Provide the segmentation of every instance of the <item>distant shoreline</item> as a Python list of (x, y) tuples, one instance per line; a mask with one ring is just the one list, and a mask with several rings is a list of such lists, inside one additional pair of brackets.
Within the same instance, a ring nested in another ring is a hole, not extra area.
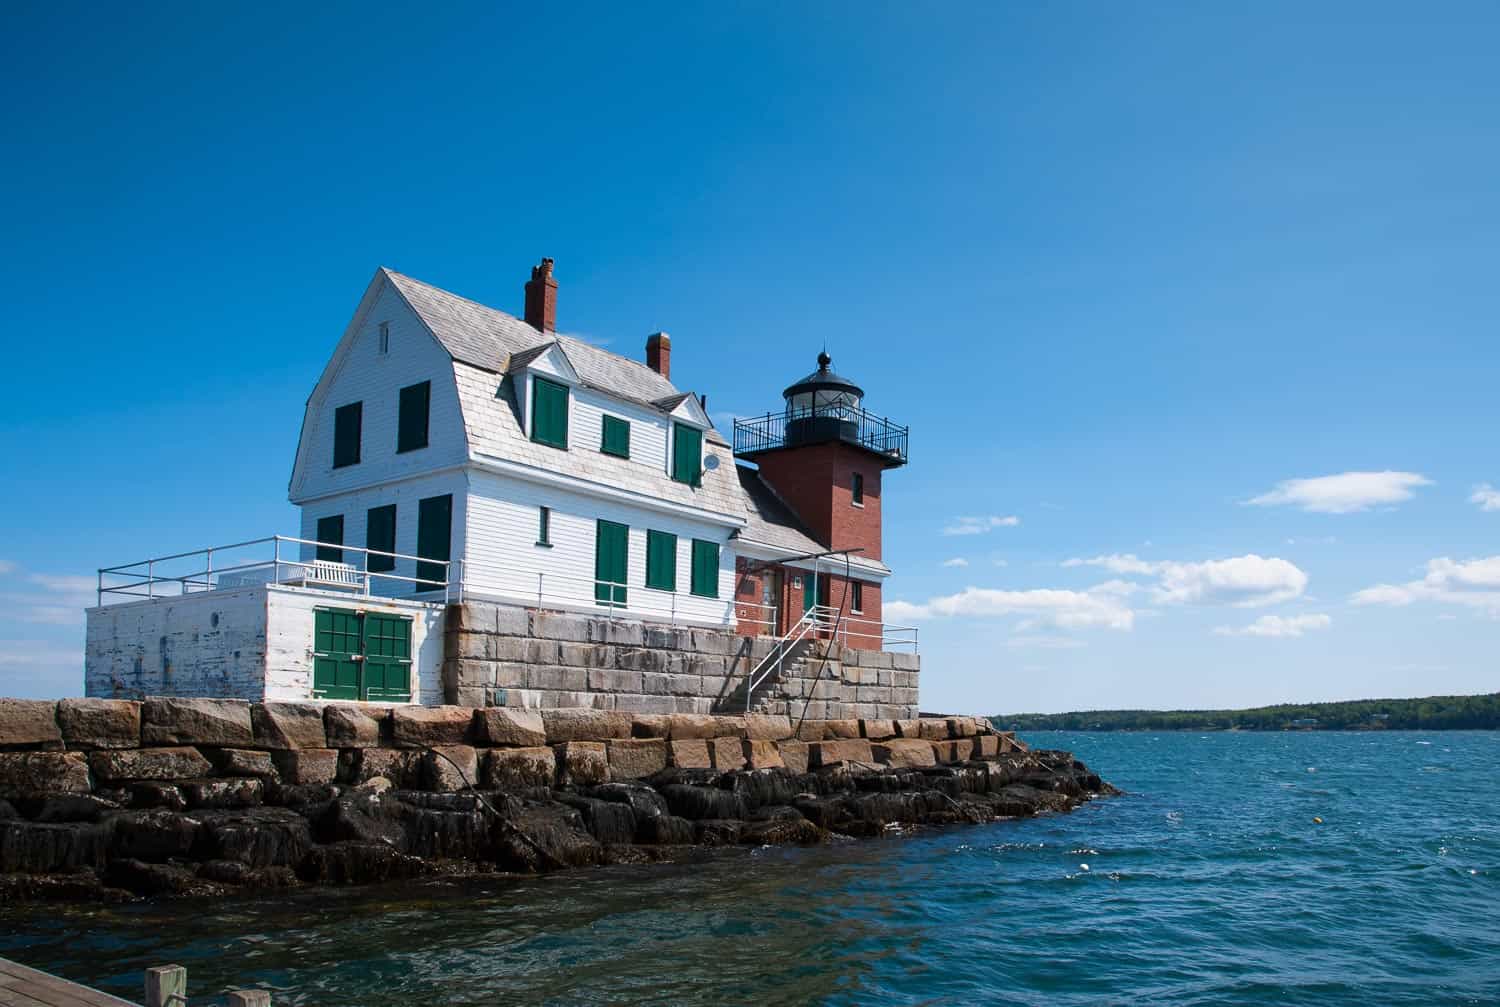
[(1102, 732), (1123, 731), (1300, 731), (1485, 730), (1500, 729), (1500, 693), (1469, 696), (1439, 696), (1409, 699), (1370, 699), (1326, 703), (1288, 704), (1236, 710), (1103, 710), (1050, 714), (1001, 714), (989, 718), (998, 730), (1060, 730)]

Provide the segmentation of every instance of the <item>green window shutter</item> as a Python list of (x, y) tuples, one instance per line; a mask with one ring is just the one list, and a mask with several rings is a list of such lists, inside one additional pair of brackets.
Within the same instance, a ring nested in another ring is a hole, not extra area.
[(542, 505), (538, 510), (538, 538), (536, 544), (546, 546), (550, 545), (550, 508)]
[[(417, 555), (424, 560), (448, 561), (451, 557), (452, 495), (419, 500)], [(446, 578), (447, 566), (442, 562), (420, 562), (416, 563), (417, 591), (427, 591), (441, 589)]]
[(694, 539), (692, 545), (691, 592), (695, 595), (714, 598), (718, 598), (719, 578), (719, 547), (718, 543)]
[(395, 560), (393, 556), (385, 556), (374, 554), (378, 552), (394, 553), (396, 538), (396, 505), (393, 504), (369, 509), (367, 513), (366, 540), (366, 548), (375, 551), (367, 555), (367, 570), (371, 572), (389, 572), (395, 569)]
[(336, 408), (335, 413), (335, 426), (333, 468), (337, 468), (357, 464), (360, 460), (362, 417), (362, 402), (355, 402)]
[(400, 389), (399, 397), (398, 441), (397, 452), (401, 453), (427, 447), (429, 440), (430, 380)]
[(343, 550), (339, 547), (343, 545), (344, 522), (343, 514), (318, 518), (315, 537), (319, 544), (316, 549), (316, 557), (317, 561), (343, 562)]
[(680, 424), (674, 424), (673, 463), (672, 479), (695, 487), (701, 484), (702, 431)]
[(597, 523), (596, 542), (596, 601), (601, 604), (621, 606), (626, 604), (627, 596), (626, 587), (628, 568), (628, 526), (600, 519)]
[(675, 591), (677, 536), (673, 534), (651, 530), (647, 531), (646, 587), (668, 591)]
[(615, 416), (603, 415), (601, 452), (628, 459), (630, 455), (630, 423)]
[(568, 390), (566, 386), (535, 376), (533, 380), (532, 418), (532, 432), (531, 439), (535, 442), (566, 449), (568, 440)]

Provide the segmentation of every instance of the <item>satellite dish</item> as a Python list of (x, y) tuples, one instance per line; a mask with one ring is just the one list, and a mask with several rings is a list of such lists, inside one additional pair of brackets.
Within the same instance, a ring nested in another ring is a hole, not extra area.
[(704, 468), (709, 471), (716, 470), (720, 464), (718, 456), (713, 454), (706, 454), (704, 461)]

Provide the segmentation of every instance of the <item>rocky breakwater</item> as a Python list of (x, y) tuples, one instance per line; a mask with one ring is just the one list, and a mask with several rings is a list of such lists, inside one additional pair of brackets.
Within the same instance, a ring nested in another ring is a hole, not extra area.
[(534, 711), (494, 708), (288, 704), (192, 699), (0, 701), (0, 898), (120, 899), (143, 895), (209, 895), (240, 889), (376, 881), (437, 873), (522, 872), (676, 858), (708, 846), (822, 843), (836, 835), (869, 836), (897, 826), (966, 823), (1065, 811), (1112, 788), (1066, 752), (1032, 751), (984, 721), (966, 717), (792, 722), (775, 716), (635, 715), (587, 710)]

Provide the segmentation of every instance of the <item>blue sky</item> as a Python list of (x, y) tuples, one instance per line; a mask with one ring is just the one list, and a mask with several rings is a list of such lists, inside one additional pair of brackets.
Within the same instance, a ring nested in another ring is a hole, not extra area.
[(378, 264), (517, 312), (527, 268), (544, 254), (557, 258), (560, 326), (635, 356), (651, 330), (672, 332), (674, 379), (707, 395), (716, 418), (768, 410), (824, 343), (877, 409), (912, 425), (912, 464), (885, 482), (888, 603), (921, 622), (924, 708), (995, 711), (1214, 705), (1495, 690), (1500, 629), (1500, 514), (1496, 384), (1500, 311), (1500, 84), (1494, 4), (1022, 5), (706, 5), (350, 7), (157, 5), (94, 10), (20, 3), (0, 13), (0, 73), (10, 96), (0, 168), (8, 392), (0, 401), (4, 606), (0, 618), (0, 695), (64, 695), (81, 689), (82, 612), (98, 566), (296, 527), (285, 493), (303, 401)]

